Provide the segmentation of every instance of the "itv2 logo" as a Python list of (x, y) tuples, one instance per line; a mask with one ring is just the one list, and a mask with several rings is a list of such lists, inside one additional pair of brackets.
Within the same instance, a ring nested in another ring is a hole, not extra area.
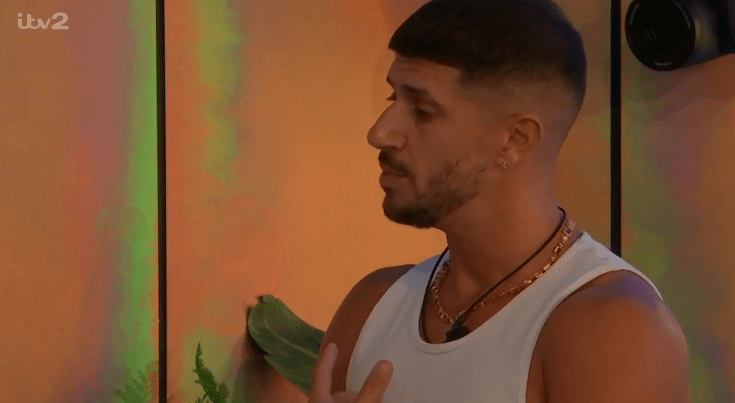
[(54, 23), (51, 29), (56, 30), (67, 30), (70, 28), (64, 24), (68, 21), (68, 16), (62, 12), (58, 12), (52, 16), (52, 18), (46, 20), (45, 23), (41, 18), (35, 19), (38, 21), (38, 25), (33, 24), (34, 19), (29, 13), (26, 17), (26, 26), (23, 25), (23, 13), (18, 13), (18, 28), (23, 29), (47, 29), (50, 22), (60, 17), (60, 21)]

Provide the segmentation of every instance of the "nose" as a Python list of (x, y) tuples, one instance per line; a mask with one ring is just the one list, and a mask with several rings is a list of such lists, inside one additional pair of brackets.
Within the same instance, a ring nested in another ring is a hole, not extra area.
[(402, 149), (405, 144), (405, 129), (398, 115), (397, 105), (393, 104), (386, 109), (376, 121), (373, 126), (369, 129), (367, 137), (368, 143), (373, 147), (377, 149), (393, 148), (398, 149)]

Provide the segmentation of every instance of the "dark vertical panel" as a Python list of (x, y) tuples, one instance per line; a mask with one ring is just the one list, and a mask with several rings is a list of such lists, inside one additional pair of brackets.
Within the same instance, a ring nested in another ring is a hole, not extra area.
[(611, 251), (621, 257), (622, 245), (621, 210), (622, 206), (621, 191), (621, 76), (621, 5), (620, 0), (611, 0), (610, 21), (610, 247)]
[(157, 152), (158, 206), (158, 241), (159, 255), (158, 278), (159, 324), (159, 402), (167, 402), (167, 356), (168, 352), (167, 339), (167, 243), (166, 231), (167, 227), (166, 214), (166, 115), (165, 78), (165, 23), (164, 0), (156, 0), (156, 54), (157, 122)]

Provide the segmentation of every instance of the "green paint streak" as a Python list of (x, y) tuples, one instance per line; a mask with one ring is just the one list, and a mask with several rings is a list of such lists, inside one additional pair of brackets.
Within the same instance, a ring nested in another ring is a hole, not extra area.
[(625, 147), (626, 152), (622, 166), (624, 208), (629, 230), (633, 233), (635, 242), (631, 245), (625, 245), (623, 249), (624, 257), (653, 280), (661, 280), (673, 263), (667, 254), (674, 248), (675, 234), (679, 233), (676, 217), (680, 214), (669, 190), (665, 185), (646, 152), (646, 143), (652, 134), (644, 129), (648, 122), (645, 118), (641, 121), (632, 121), (642, 109), (633, 107), (634, 102), (626, 102), (626, 109), (623, 114), (625, 134), (622, 139), (627, 143)]
[(126, 336), (125, 349), (119, 353), (124, 355), (122, 364), (130, 377), (135, 377), (138, 373), (147, 369), (150, 364), (157, 361), (157, 341), (153, 336), (157, 319), (157, 311), (154, 307), (156, 295), (157, 277), (157, 142), (156, 38), (155, 33), (155, 2), (135, 0), (129, 3), (130, 9), (128, 20), (134, 39), (134, 50), (131, 73), (127, 130), (128, 169), (124, 178), (125, 193), (124, 202), (126, 208), (136, 212), (134, 218), (123, 224), (120, 243), (121, 247), (118, 270), (123, 281), (122, 290), (128, 293), (120, 303), (115, 323)]
[(725, 401), (726, 392), (714, 376), (714, 371), (709, 366), (705, 359), (702, 351), (700, 351), (697, 345), (693, 343), (689, 343), (690, 357), (690, 374), (691, 402), (702, 403), (716, 403)]
[(238, 89), (241, 66), (238, 50), (246, 38), (239, 31), (235, 21), (236, 13), (228, 2), (204, 0), (194, 0), (195, 10), (199, 33), (199, 39), (196, 46), (199, 66), (201, 73), (200, 79), (209, 91), (209, 97), (204, 106), (203, 116), (208, 128), (204, 161), (205, 169), (228, 185), (234, 185), (235, 177), (234, 161), (241, 155), (240, 144), (237, 139), (237, 130), (235, 121), (231, 116), (231, 111)]
[[(665, 106), (665, 100), (652, 100), (649, 93), (657, 93), (655, 87), (668, 84), (664, 81), (653, 83), (641, 75), (633, 78), (630, 88), (626, 88), (622, 115), (625, 151), (622, 167), (623, 185), (624, 219), (634, 239), (633, 243), (623, 247), (623, 258), (630, 262), (652, 279), (659, 288), (685, 331), (701, 325), (711, 303), (705, 295), (692, 297), (695, 293), (690, 284), (675, 273), (689, 271), (691, 263), (675, 258), (671, 253), (677, 249), (680, 238), (686, 235), (681, 225), (685, 219), (684, 213), (675, 201), (672, 193), (664, 181), (659, 168), (649, 155), (650, 144), (665, 141), (659, 137), (665, 135), (649, 129)], [(698, 347), (690, 342), (690, 371), (691, 401), (699, 403), (716, 402), (722, 394), (715, 391), (715, 370)], [(639, 67), (630, 66), (627, 71), (640, 71)], [(683, 270), (671, 270), (679, 267)]]
[(636, 268), (642, 271), (652, 280), (658, 284), (662, 278), (671, 263), (666, 252), (670, 241), (661, 233), (641, 224), (637, 221), (633, 221), (628, 223), (630, 230), (635, 236), (635, 241), (626, 248), (626, 256), (630, 256), (634, 258), (636, 262)]

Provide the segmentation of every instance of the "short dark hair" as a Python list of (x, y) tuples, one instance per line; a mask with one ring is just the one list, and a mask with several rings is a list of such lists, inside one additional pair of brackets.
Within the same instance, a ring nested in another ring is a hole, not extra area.
[(486, 80), (537, 82), (559, 79), (570, 89), (576, 108), (572, 113), (576, 116), (583, 101), (586, 89), (586, 58), (581, 35), (572, 25), (560, 7), (551, 0), (431, 0), (416, 11), (396, 30), (389, 43), (389, 48), (401, 56), (422, 58), (436, 63), (454, 67), (460, 69), (460, 84), (474, 84)]

